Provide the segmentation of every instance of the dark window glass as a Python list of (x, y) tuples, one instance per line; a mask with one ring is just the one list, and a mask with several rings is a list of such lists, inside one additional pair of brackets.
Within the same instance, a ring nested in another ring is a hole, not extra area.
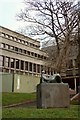
[(37, 65), (37, 72), (40, 73), (40, 65)]
[(33, 64), (34, 68), (33, 69), (35, 73), (36, 71), (36, 64)]
[(28, 70), (28, 62), (25, 62), (25, 70)]
[(0, 56), (0, 66), (4, 66), (4, 56)]
[(24, 61), (21, 60), (21, 70), (24, 70)]
[(32, 70), (32, 63), (29, 63), (29, 68), (31, 72)]
[(19, 60), (16, 59), (16, 69), (19, 69)]
[(18, 51), (18, 49), (19, 48), (15, 47), (15, 51)]

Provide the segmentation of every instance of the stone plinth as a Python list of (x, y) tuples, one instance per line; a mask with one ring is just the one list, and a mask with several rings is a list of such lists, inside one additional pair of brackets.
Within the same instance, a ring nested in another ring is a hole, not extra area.
[(68, 84), (58, 83), (40, 83), (42, 84), (38, 84), (37, 87), (37, 108), (52, 108), (61, 107), (66, 108), (64, 107), (69, 107), (70, 103), (69, 91), (69, 87)]

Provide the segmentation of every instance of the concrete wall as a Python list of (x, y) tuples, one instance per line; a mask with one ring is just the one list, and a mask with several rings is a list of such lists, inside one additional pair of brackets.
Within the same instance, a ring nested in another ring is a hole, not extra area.
[(0, 81), (2, 81), (2, 92), (17, 92), (21, 93), (19, 92), (25, 93), (29, 93), (36, 92), (36, 88), (37, 84), (41, 83), (40, 82), (40, 78), (36, 76), (28, 75), (23, 75), (13, 74), (15, 75), (7, 73), (3, 73), (1, 74), (0, 75)]
[(39, 85), (40, 79), (40, 78), (36, 76), (28, 75), (21, 75), (15, 74), (14, 77), (14, 92), (20, 92), (29, 93), (36, 92), (36, 87), (38, 83)]
[(12, 92), (12, 88), (13, 80), (13, 74), (6, 73), (2, 73), (1, 75), (0, 73), (0, 82), (2, 78), (2, 92)]

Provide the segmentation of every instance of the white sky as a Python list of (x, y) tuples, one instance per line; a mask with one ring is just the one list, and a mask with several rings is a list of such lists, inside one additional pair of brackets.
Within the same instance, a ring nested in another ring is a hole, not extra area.
[[(25, 0), (0, 0), (0, 26), (6, 27), (12, 30), (19, 30), (17, 29), (22, 28), (20, 27), (24, 25), (24, 23), (23, 22), (17, 21), (15, 15), (16, 17), (16, 14), (21, 10), (19, 9), (24, 8), (24, 6), (23, 1)], [(73, 0), (76, 1), (80, 1), (78, 0)]]
[(6, 27), (12, 30), (16, 30), (20, 27), (22, 23), (16, 20), (16, 17), (15, 17), (18, 12), (19, 12), (22, 7), (23, 9), (24, 4), (23, 3), (24, 0), (0, 0), (0, 26)]

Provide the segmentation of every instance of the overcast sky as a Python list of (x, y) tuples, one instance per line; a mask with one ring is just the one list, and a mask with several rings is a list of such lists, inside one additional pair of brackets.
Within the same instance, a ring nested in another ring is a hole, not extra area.
[[(21, 28), (21, 25), (22, 27), (24, 23), (16, 20), (16, 17), (15, 17), (18, 12), (19, 14), (19, 12), (21, 8), (25, 8), (24, 7), (23, 1), (25, 0), (0, 0), (0, 26), (6, 27), (12, 30), (19, 30), (17, 29)], [(78, 0), (73, 0), (76, 1), (80, 1)]]
[(12, 30), (17, 30), (21, 24), (21, 23), (17, 21), (15, 15), (16, 17), (16, 14), (21, 10), (19, 9), (23, 8), (24, 3), (23, 5), (23, 0), (0, 0), (0, 26), (6, 27)]

